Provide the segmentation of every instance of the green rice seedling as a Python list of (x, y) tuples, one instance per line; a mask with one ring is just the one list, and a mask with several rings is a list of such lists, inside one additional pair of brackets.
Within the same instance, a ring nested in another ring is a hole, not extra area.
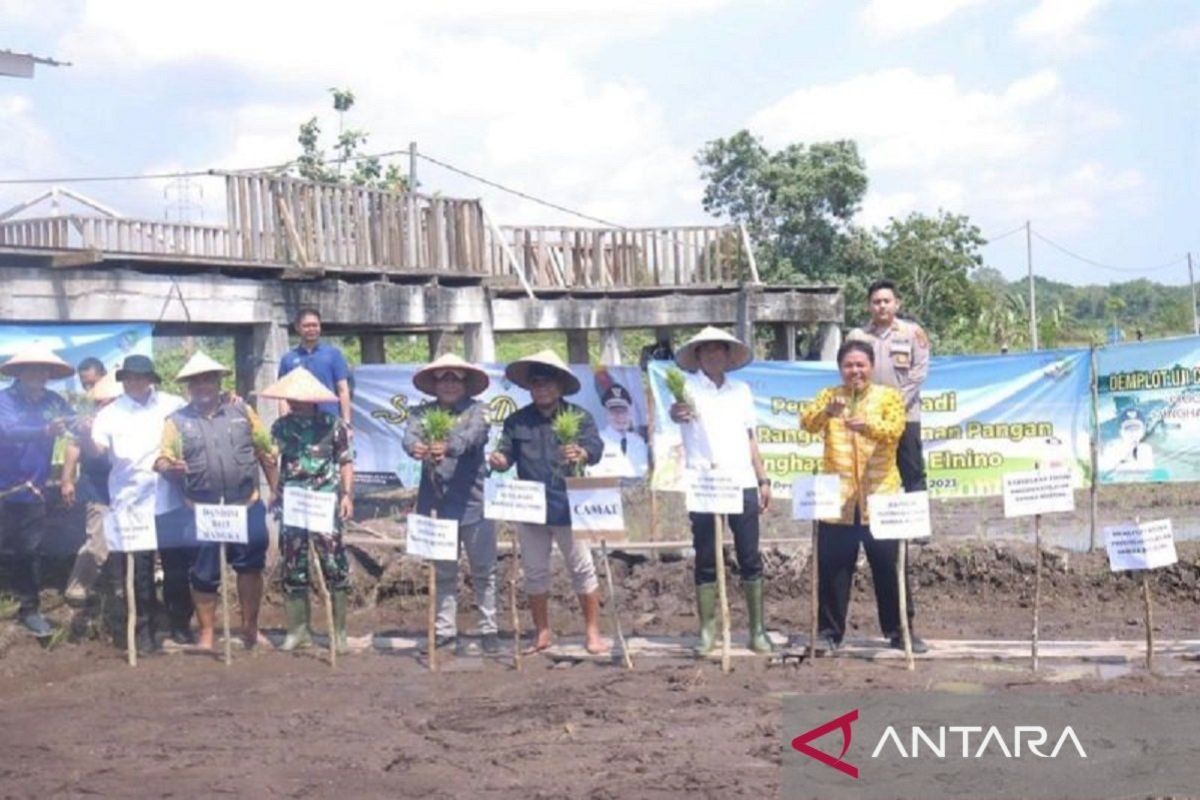
[(423, 438), (426, 444), (445, 442), (453, 429), (456, 422), (456, 415), (442, 408), (432, 408), (424, 413), (421, 420)]

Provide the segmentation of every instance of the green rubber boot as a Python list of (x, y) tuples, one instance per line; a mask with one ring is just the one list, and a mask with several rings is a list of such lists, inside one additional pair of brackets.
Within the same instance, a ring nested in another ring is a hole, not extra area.
[(749, 649), (758, 654), (770, 654), (775, 648), (767, 635), (764, 622), (763, 583), (761, 579), (743, 582), (742, 586), (747, 605), (749, 624)]
[(310, 604), (309, 595), (306, 590), (303, 594), (295, 593), (284, 593), (284, 606), (287, 619), (287, 634), (280, 648), (283, 652), (306, 648), (313, 644), (309, 627), (310, 619)]
[(334, 638), (334, 646), (337, 654), (344, 654), (349, 651), (346, 627), (348, 594), (347, 589), (335, 589), (330, 592), (334, 630), (330, 633)]
[(718, 590), (716, 583), (697, 584), (696, 589), (698, 611), (700, 619), (700, 640), (694, 650), (696, 656), (703, 657), (711, 653), (716, 644), (717, 634), (716, 610)]

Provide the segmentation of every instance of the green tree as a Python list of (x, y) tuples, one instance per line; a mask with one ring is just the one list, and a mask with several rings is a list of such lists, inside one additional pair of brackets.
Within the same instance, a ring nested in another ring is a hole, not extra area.
[(909, 315), (928, 327), (935, 339), (950, 332), (958, 321), (977, 318), (981, 305), (980, 296), (970, 278), (973, 271), (983, 263), (979, 249), (986, 243), (979, 229), (965, 216), (940, 211), (935, 216), (913, 213), (902, 220), (894, 218), (878, 232), (880, 261), (885, 275), (895, 281)]
[(744, 129), (730, 137), (710, 141), (695, 157), (707, 184), (702, 205), (708, 213), (745, 224), (754, 242), (762, 280), (775, 283), (842, 280), (871, 258), (861, 251), (862, 238), (851, 224), (868, 186), (865, 165), (853, 140), (791, 145), (773, 153), (767, 150), (758, 138)]
[[(334, 157), (328, 158), (320, 143), (321, 130), (318, 118), (314, 116), (300, 125), (298, 137), (302, 152), (293, 165), (297, 175), (310, 180), (328, 183), (348, 182), (355, 185), (405, 192), (408, 188), (407, 178), (395, 164), (383, 165), (378, 156), (364, 156), (363, 151), (370, 135), (361, 129), (345, 129), (345, 116), (355, 104), (354, 93), (347, 89), (330, 88), (334, 109), (338, 114), (338, 134), (333, 146)], [(343, 174), (347, 164), (352, 168), (348, 175)]]

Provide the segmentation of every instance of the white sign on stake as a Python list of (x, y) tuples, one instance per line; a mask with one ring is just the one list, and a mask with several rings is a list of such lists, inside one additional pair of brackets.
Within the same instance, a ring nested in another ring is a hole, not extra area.
[(869, 528), (874, 539), (907, 539), (926, 538), (932, 536), (928, 493), (924, 491), (907, 493), (891, 494), (873, 494), (868, 496)]
[(1069, 467), (1059, 468), (1007, 473), (1003, 477), (1004, 514), (1006, 518), (1051, 513), (1075, 511), (1073, 481), (1073, 472)]
[(489, 519), (538, 524), (546, 524), (546, 506), (545, 485), (540, 482), (489, 477), (485, 479), (484, 492), (484, 516)]
[(686, 510), (691, 513), (738, 514), (743, 513), (743, 488), (732, 475), (714, 470), (700, 468), (688, 470), (686, 476)]
[(417, 514), (409, 514), (407, 518), (406, 539), (406, 550), (408, 554), (429, 560), (440, 561), (458, 561), (458, 522), (451, 519), (439, 519)]
[(104, 533), (108, 549), (115, 552), (136, 552), (158, 549), (153, 502), (149, 504), (138, 504), (121, 509), (111, 509), (104, 515)]
[(248, 526), (247, 507), (243, 505), (218, 505), (197, 503), (195, 507), (196, 537), (201, 542), (248, 544)]
[(813, 476), (801, 476), (794, 479), (792, 486), (792, 507), (794, 520), (808, 520), (835, 519), (839, 517), (841, 512), (841, 478), (835, 474), (821, 474)]
[(335, 526), (338, 498), (337, 492), (315, 491), (297, 486), (285, 486), (283, 494), (283, 525), (323, 534), (333, 534), (336, 530)]
[(1107, 549), (1111, 571), (1156, 569), (1178, 563), (1170, 518), (1137, 524), (1129, 524), (1105, 528)]
[(576, 538), (586, 538), (611, 542), (627, 539), (620, 482), (619, 478), (605, 477), (585, 477), (581, 478), (568, 478), (566, 482), (572, 529)]

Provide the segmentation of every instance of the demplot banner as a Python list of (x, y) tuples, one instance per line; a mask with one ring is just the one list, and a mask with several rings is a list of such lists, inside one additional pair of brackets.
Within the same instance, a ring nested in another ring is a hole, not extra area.
[(1146, 482), (1188, 482), (1200, 480), (1200, 337), (1181, 338), (1106, 347), (1099, 350), (1097, 356), (1097, 421), (1099, 436), (1099, 480), (1106, 484)]
[[(419, 484), (420, 464), (403, 452), (402, 439), (410, 410), (432, 399), (415, 389), (411, 378), (421, 364), (395, 364), (391, 365), (365, 365), (355, 369), (355, 391), (352, 408), (355, 431), (355, 479), (361, 483), (415, 487)], [(617, 464), (626, 468), (618, 477), (633, 479), (644, 478), (648, 472), (647, 445), (647, 409), (641, 373), (637, 366), (616, 366), (595, 370), (587, 365), (571, 365), (572, 372), (581, 380), (581, 391), (565, 399), (591, 412), (605, 444), (604, 465)], [(495, 445), (506, 417), (529, 402), (529, 393), (504, 379), (504, 364), (483, 365), (490, 379), (490, 386), (479, 398), (487, 407), (492, 430), (489, 449)], [(626, 415), (603, 407), (601, 399), (615, 384), (625, 388), (633, 406)]]
[[(1069, 466), (1076, 472), (1076, 486), (1084, 485), (1090, 461), (1089, 351), (1061, 350), (1016, 355), (934, 357), (922, 395), (924, 445), (930, 496), (945, 498), (1001, 495), (1003, 473), (1052, 464)], [(799, 413), (821, 388), (841, 383), (833, 363), (783, 362), (755, 362), (732, 375), (749, 384), (755, 399), (758, 422), (755, 433), (776, 496), (789, 496), (794, 478), (811, 474), (820, 467), (823, 445), (820, 435), (810, 435), (800, 427)], [(653, 449), (656, 456), (655, 489), (683, 492), (683, 448), (680, 430), (668, 417), (672, 399), (664, 381), (669, 362), (652, 362), (649, 373), (656, 408)]]

